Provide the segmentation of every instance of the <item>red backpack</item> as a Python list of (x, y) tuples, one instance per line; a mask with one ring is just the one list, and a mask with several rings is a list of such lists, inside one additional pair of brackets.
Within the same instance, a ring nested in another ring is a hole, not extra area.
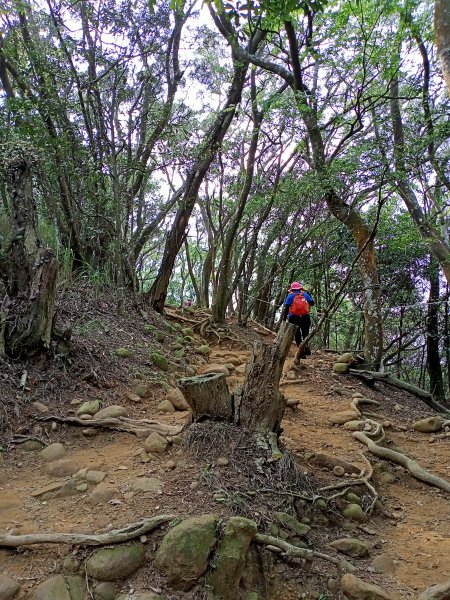
[(289, 313), (295, 316), (303, 316), (309, 313), (310, 309), (310, 305), (305, 298), (302, 291), (294, 296), (293, 302), (290, 307)]

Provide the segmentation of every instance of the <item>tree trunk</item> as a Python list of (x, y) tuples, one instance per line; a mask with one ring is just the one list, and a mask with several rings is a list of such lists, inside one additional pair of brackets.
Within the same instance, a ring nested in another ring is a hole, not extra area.
[(437, 261), (430, 257), (429, 273), (430, 289), (428, 311), (426, 344), (427, 346), (427, 366), (430, 383), (430, 391), (433, 399), (442, 404), (446, 404), (439, 348), (439, 325), (438, 320), (439, 310), (438, 306), (439, 298), (439, 267)]
[(21, 149), (16, 149), (7, 166), (7, 181), (12, 199), (11, 232), (11, 239), (0, 251), (0, 275), (5, 284), (6, 296), (3, 306), (0, 328), (3, 338), (0, 342), (0, 346), (6, 354), (16, 357), (30, 357), (50, 348), (54, 314), (56, 280), (58, 265), (51, 250), (40, 248), (35, 229), (36, 221), (36, 209), (33, 198), (30, 160)]
[(450, 0), (435, 0), (435, 5), (434, 24), (437, 48), (437, 52), (443, 75), (449, 93), (450, 95)]

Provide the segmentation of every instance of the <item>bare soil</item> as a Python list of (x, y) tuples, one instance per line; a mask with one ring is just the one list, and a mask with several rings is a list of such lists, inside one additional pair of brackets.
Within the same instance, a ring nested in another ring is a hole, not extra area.
[[(3, 363), (0, 394), (1, 444), (5, 452), (0, 453), (0, 530), (16, 534), (40, 532), (103, 532), (158, 514), (171, 514), (178, 518), (211, 512), (225, 517), (240, 511), (234, 502), (218, 497), (220, 479), (242, 484), (241, 474), (233, 471), (233, 461), (227, 466), (217, 466), (217, 451), (198, 455), (175, 443), (152, 462), (142, 462), (143, 439), (133, 435), (99, 429), (94, 435), (84, 436), (82, 428), (40, 420), (42, 414), (32, 403), (38, 400), (48, 408), (46, 415), (74, 415), (78, 406), (71, 401), (101, 399), (104, 405), (121, 404), (132, 418), (154, 418), (167, 424), (189, 424), (189, 412), (160, 414), (157, 408), (168, 388), (192, 366), (201, 373), (206, 361), (189, 346), (184, 353), (176, 349), (178, 333), (156, 314), (142, 315), (129, 305), (125, 316), (116, 315), (113, 300), (104, 294), (92, 295), (92, 290), (80, 288), (66, 296), (58, 314), (62, 325), (73, 329), (71, 352), (40, 364)], [(332, 375), (333, 355), (314, 349), (311, 357), (301, 362), (300, 381), (283, 387), (287, 399), (299, 399), (298, 409), (286, 408), (281, 442), (297, 459), (306, 479), (325, 485), (341, 481), (330, 471), (316, 466), (313, 454), (321, 452), (363, 467), (362, 452), (375, 468), (373, 481), (382, 501), (370, 520), (349, 532), (329, 514), (321, 524), (313, 522), (310, 539), (311, 547), (338, 556), (326, 545), (335, 538), (350, 536), (368, 540), (373, 546), (369, 559), (351, 559), (360, 577), (378, 584), (395, 598), (413, 598), (429, 585), (450, 579), (450, 502), (444, 492), (414, 480), (403, 468), (377, 460), (342, 427), (328, 424), (329, 415), (348, 408), (352, 394), (357, 391), (381, 404), (374, 411), (384, 424), (389, 446), (402, 450), (432, 472), (450, 480), (450, 440), (415, 432), (410, 425), (416, 420), (430, 415), (430, 410), (415, 397), (378, 383), (373, 391), (350, 376)], [(33, 492), (57, 480), (47, 475), (40, 451), (22, 451), (20, 443), (27, 437), (48, 443), (63, 442), (69, 457), (80, 467), (107, 472), (105, 483), (114, 489), (114, 497), (95, 505), (88, 503), (93, 487), (68, 497), (33, 496)], [(91, 551), (80, 547), (42, 545), (25, 547), (18, 550), (0, 549), (0, 570), (16, 578), (22, 584), (17, 600), (27, 599), (32, 589), (41, 581), (60, 571), (63, 558), (73, 554), (81, 559)], [(272, 599), (339, 598), (327, 589), (328, 580), (338, 575), (333, 565), (317, 560), (309, 572), (271, 555), (270, 591)], [(200, 589), (188, 593), (174, 592), (166, 587), (163, 577), (153, 568), (151, 560), (163, 531), (149, 536), (146, 567), (118, 586), (123, 592), (161, 590), (166, 599), (203, 597)], [(255, 326), (248, 333), (233, 325), (233, 335), (242, 338), (238, 344), (229, 340), (214, 346), (208, 363), (241, 362), (241, 372), (250, 354), (251, 342), (259, 338), (270, 339), (270, 334)], [(253, 508), (246, 503), (246, 514), (254, 508), (254, 517), (264, 530), (276, 509), (283, 509), (282, 494), (278, 506), (264, 507), (264, 498), (256, 497)], [(133, 480), (141, 476), (159, 478), (163, 483), (162, 494), (133, 491)], [(125, 396), (138, 381), (149, 383), (149, 394), (138, 402)], [(162, 373), (148, 356), (155, 350), (169, 356), (170, 370)], [(380, 554), (390, 560), (393, 572), (378, 573), (372, 562)], [(144, 333), (144, 326), (152, 324), (166, 335), (164, 341), (156, 341), (153, 334)], [(228, 379), (231, 387), (244, 382), (244, 373), (235, 371)], [(119, 346), (131, 349), (131, 358), (120, 358), (113, 353)], [(24, 387), (19, 383), (26, 369), (27, 375)], [(292, 367), (293, 352), (284, 370)], [(196, 345), (205, 342), (196, 335)], [(221, 456), (228, 459), (226, 446)], [(176, 466), (166, 464), (172, 459)]]

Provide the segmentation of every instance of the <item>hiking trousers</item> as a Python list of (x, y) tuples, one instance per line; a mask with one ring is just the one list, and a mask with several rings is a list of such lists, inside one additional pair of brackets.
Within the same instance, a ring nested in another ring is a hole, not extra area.
[(295, 337), (295, 341), (297, 346), (299, 346), (303, 339), (306, 338), (309, 333), (310, 329), (311, 319), (309, 314), (301, 316), (290, 315), (287, 320), (297, 326)]

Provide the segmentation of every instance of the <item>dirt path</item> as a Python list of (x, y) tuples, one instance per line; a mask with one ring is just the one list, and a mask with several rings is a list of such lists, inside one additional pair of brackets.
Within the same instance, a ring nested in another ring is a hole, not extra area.
[[(148, 461), (142, 453), (143, 440), (128, 434), (102, 431), (91, 437), (83, 436), (78, 428), (60, 426), (48, 434), (49, 442), (61, 441), (66, 447), (66, 458), (73, 462), (73, 473), (85, 469), (105, 474), (102, 482), (82, 490), (66, 489), (59, 497), (38, 493), (50, 484), (58, 484), (62, 479), (48, 475), (46, 464), (39, 452), (12, 451), (5, 456), (0, 464), (0, 529), (14, 533), (45, 532), (95, 532), (104, 531), (162, 512), (183, 516), (209, 512), (227, 514), (227, 508), (216, 501), (202, 479), (202, 473), (209, 459), (193, 460), (175, 442), (161, 458)], [(382, 500), (385, 515), (376, 514), (362, 529), (356, 529), (350, 534), (369, 540), (374, 546), (370, 558), (383, 557), (375, 564), (365, 562), (361, 571), (364, 578), (379, 584), (398, 598), (414, 597), (418, 590), (450, 578), (450, 502), (442, 492), (416, 481), (401, 468), (378, 461), (365, 452), (377, 469), (374, 480)], [(313, 356), (302, 363), (301, 382), (284, 386), (285, 396), (299, 400), (299, 409), (287, 409), (283, 423), (284, 431), (282, 441), (304, 461), (313, 453), (321, 452), (364, 466), (360, 455), (366, 449), (341, 427), (328, 425), (330, 414), (347, 409), (352, 392), (359, 391), (381, 403), (376, 412), (381, 414), (391, 445), (402, 449), (435, 473), (450, 479), (450, 440), (438, 440), (431, 444), (429, 435), (415, 432), (410, 428), (411, 421), (429, 415), (417, 401), (406, 395), (391, 390), (371, 391), (350, 377), (332, 377), (329, 356), (314, 352)], [(23, 585), (17, 600), (25, 599), (35, 583), (59, 571), (63, 558), (71, 554), (73, 549), (63, 546), (30, 548), (19, 551), (0, 550), (0, 569), (18, 578)], [(209, 363), (236, 363), (237, 367), (228, 379), (230, 385), (242, 384), (248, 352), (215, 348)], [(189, 413), (158, 414), (156, 407), (162, 396), (133, 407), (134, 416), (154, 417), (171, 424), (185, 423)], [(124, 584), (123, 592), (136, 585), (140, 589), (153, 589), (158, 576), (150, 567)], [(160, 486), (156, 491), (144, 492), (135, 484), (144, 478), (158, 479)], [(304, 598), (303, 592), (285, 597)], [(320, 478), (322, 473), (311, 465), (311, 469)], [(92, 495), (99, 485), (103, 494)], [(331, 473), (323, 470), (324, 479), (329, 478)]]

